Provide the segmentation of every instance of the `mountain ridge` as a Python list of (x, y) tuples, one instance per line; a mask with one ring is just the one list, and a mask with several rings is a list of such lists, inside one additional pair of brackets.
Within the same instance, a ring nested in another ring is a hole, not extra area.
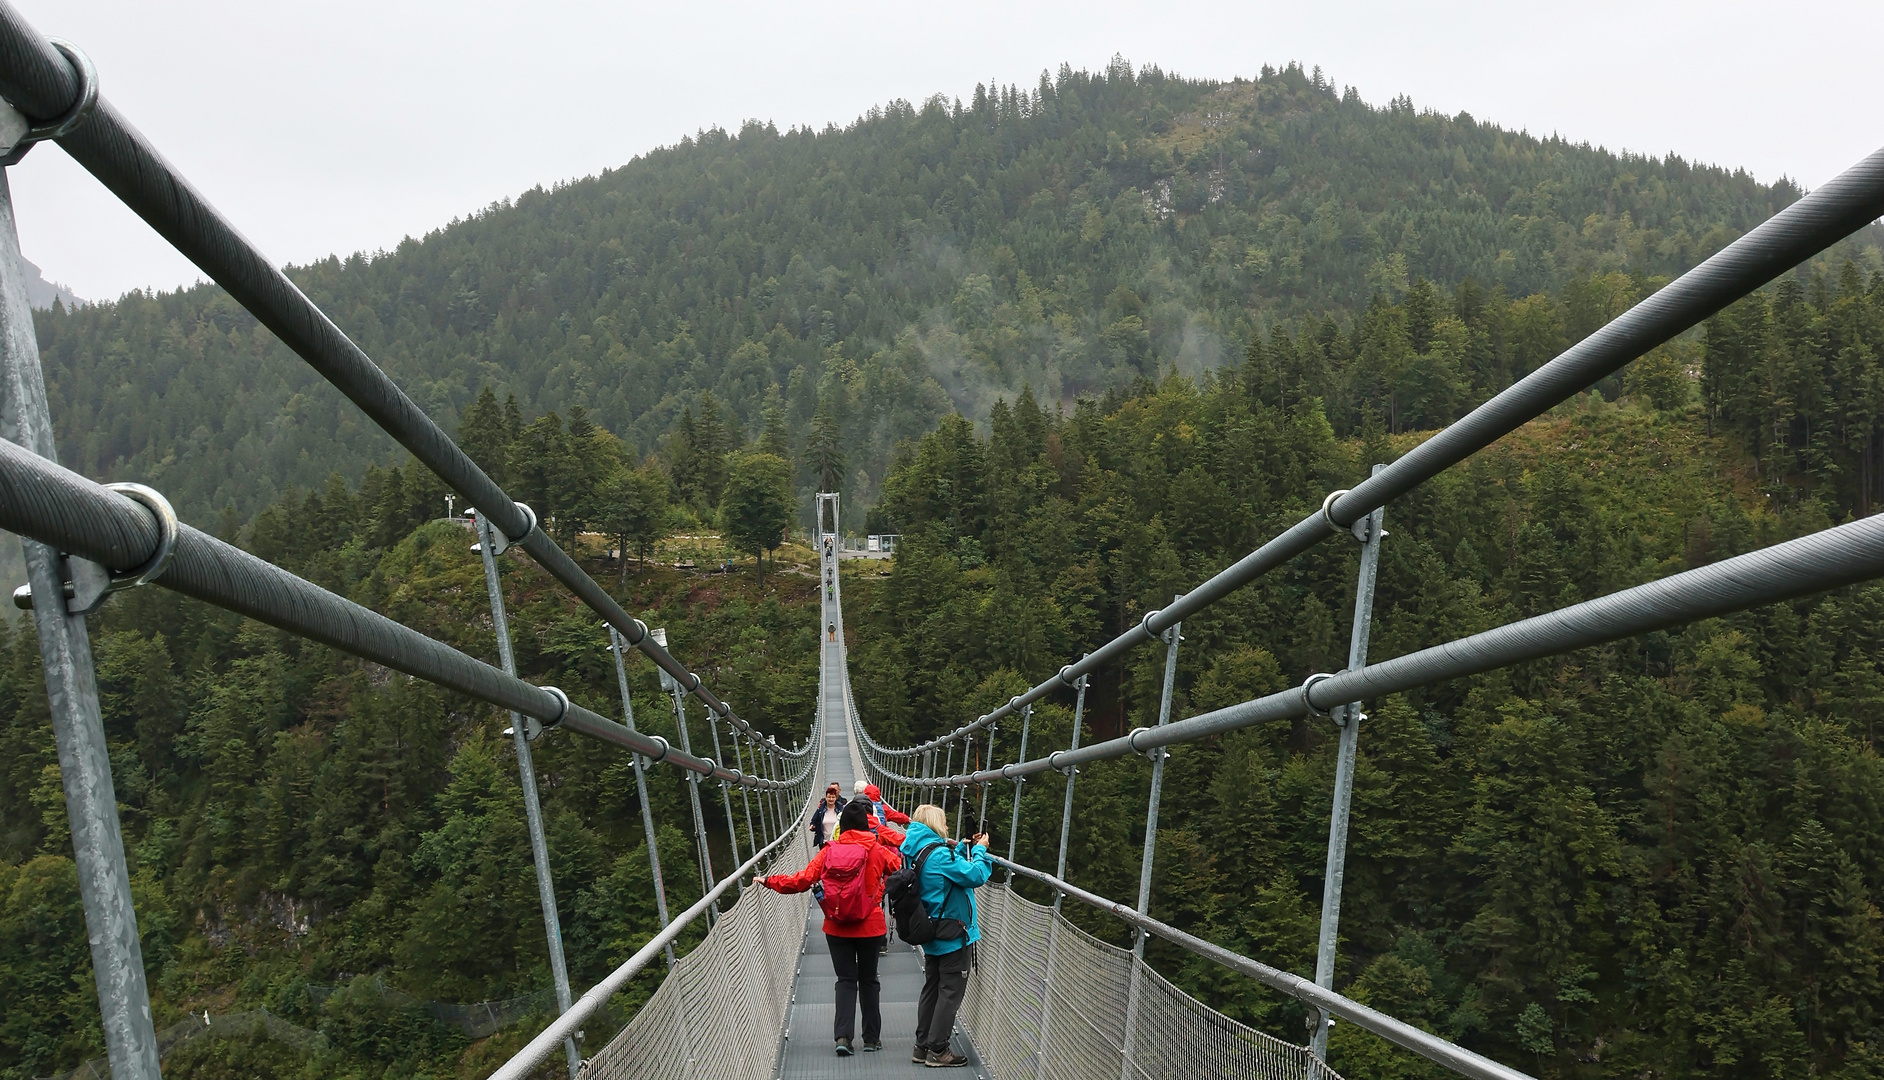
[[(979, 87), (968, 101), (889, 102), (845, 127), (711, 129), (592, 177), (531, 190), (372, 257), (359, 253), (290, 269), (291, 276), (426, 409), (448, 426), (486, 382), (535, 411), (581, 406), (641, 455), (656, 451), (684, 408), (709, 389), (751, 433), (774, 386), (795, 441), (822, 407), (840, 420), (857, 508), (872, 502), (891, 450), (957, 409), (977, 418), (1024, 386), (1060, 402), (1169, 370), (1198, 374), (1238, 357), (1249, 340), (1303, 319), (1353, 321), (1371, 293), (1399, 294), (1420, 278), (1476, 281), (1515, 295), (1559, 288), (1573, 275), (1628, 272), (1649, 285), (1687, 268), (1800, 195), (1789, 180), (1763, 186), (1743, 171), (1619, 153), (1416, 110), (1404, 95), (1377, 109), (1296, 65), (1229, 82), (1183, 79), (1117, 61), (1100, 73), (1062, 69), (1034, 87)], [(398, 450), (213, 285), (41, 314), (38, 319), (65, 463), (92, 475), (154, 483), (197, 518), (229, 508), (243, 519), (284, 491), (398, 460)]]

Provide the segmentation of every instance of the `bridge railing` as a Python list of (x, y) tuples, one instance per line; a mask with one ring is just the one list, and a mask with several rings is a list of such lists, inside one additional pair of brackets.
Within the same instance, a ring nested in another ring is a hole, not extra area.
[[(0, 526), (22, 535), (30, 582), (14, 599), (34, 611), (68, 807), (108, 1057), (117, 1077), (159, 1080), (158, 1053), (84, 616), (117, 589), (155, 583), (510, 711), (558, 1001), (570, 1001), (528, 744), (533, 732), (561, 726), (634, 752), (638, 782), (646, 764), (664, 763), (687, 771), (705, 899), (669, 923), (644, 787), (641, 793), (663, 931), (649, 947), (668, 952), (676, 935), (704, 910), (710, 913), (737, 875), (714, 883), (697, 779), (719, 782), (735, 861), (741, 853), (729, 787), (739, 787), (748, 810), (747, 851), (758, 846), (750, 824), (750, 793), (760, 793), (759, 816), (783, 830), (740, 868), (747, 872), (797, 831), (784, 820), (807, 804), (817, 761), (818, 730), (804, 747), (783, 747), (741, 718), (543, 532), (530, 508), (514, 501), (340, 329), (174, 169), (98, 90), (100, 74), (78, 47), (44, 37), (4, 0), (0, 4), (0, 165), (13, 165), (39, 141), (54, 141), (477, 510), (502, 667), (487, 664), (182, 524), (161, 494), (139, 485), (101, 486), (59, 466), (31, 311), (26, 298), (10, 191), (0, 182)], [(573, 702), (559, 688), (534, 686), (514, 674), (494, 556), (517, 545), (601, 618), (618, 642), (647, 655), (672, 687), (682, 747), (635, 730), (625, 675), (621, 678), (623, 724)], [(716, 758), (722, 722), (733, 739), (734, 767), (691, 751), (685, 698), (703, 701)], [(571, 1075), (579, 1065), (577, 1048), (564, 1032)]]
[[(981, 1056), (995, 1077), (1069, 1080), (1163, 1080), (1178, 1076), (1219, 1080), (1341, 1080), (1305, 1047), (1273, 1038), (1209, 1008), (1150, 969), (1132, 950), (1103, 942), (1078, 927), (1051, 906), (1034, 903), (1006, 888), (993, 885), (977, 893), (981, 976), (970, 979), (960, 1017)], [(1140, 988), (1140, 1008), (1128, 1011), (1135, 970)], [(1128, 1042), (1137, 1049), (1129, 1060), (1124, 1056)]]
[[(1869, 579), (1884, 574), (1884, 518), (1861, 520), (1554, 612), (1378, 663), (1368, 662), (1374, 588), (1386, 504), (1623, 367), (1884, 214), (1884, 150), (1879, 150), (1779, 213), (1390, 464), (1381, 464), (1353, 489), (1330, 492), (1317, 510), (1235, 563), (1018, 696), (940, 736), (906, 747), (888, 747), (871, 737), (853, 707), (849, 719), (866, 768), (881, 788), (913, 794), (954, 791), (959, 821), (971, 786), (979, 789), (984, 814), (990, 784), (1011, 781), (1016, 824), (1025, 780), (1053, 769), (1067, 775), (1058, 874), (1049, 877), (1060, 895), (1072, 895), (1062, 879), (1078, 765), (1144, 753), (1152, 765), (1138, 899), (1133, 907), (1085, 895), (1135, 925), (1135, 955), (1158, 929), (1148, 920), (1163, 768), (1169, 747), (1261, 723), (1302, 716), (1325, 717), (1339, 730), (1316, 975), (1312, 983), (1217, 949), (1216, 961), (1244, 970), (1312, 1004), (1321, 1017), (1310, 1043), (1316, 1058), (1325, 1056), (1330, 1019), (1338, 1014), (1468, 1076), (1523, 1076), (1477, 1055), (1373, 1014), (1374, 1022), (1361, 1022), (1358, 1004), (1332, 993), (1352, 784), (1365, 700)], [(1170, 716), (1182, 622), (1329, 538), (1349, 534), (1362, 545), (1347, 669), (1310, 675), (1299, 687), (1173, 722)], [(1099, 744), (1079, 745), (1088, 675), (1152, 640), (1165, 644), (1164, 683), (1156, 725)], [(1065, 689), (1078, 692), (1071, 747), (1029, 758), (1028, 749), (1032, 704)], [(996, 726), (1015, 715), (1022, 721), (1018, 749), (1002, 767), (969, 769), (971, 751), (993, 759)], [(1146, 983), (1135, 971), (1126, 1006), (1123, 1077), (1134, 1068), (1136, 1023)], [(1040, 874), (1012, 863), (1012, 827), (1008, 863), (1017, 873)], [(953, 768), (958, 743), (963, 772)]]

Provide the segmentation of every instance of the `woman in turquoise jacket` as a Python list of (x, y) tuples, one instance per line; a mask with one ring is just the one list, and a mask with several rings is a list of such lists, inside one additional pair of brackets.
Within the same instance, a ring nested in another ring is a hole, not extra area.
[(932, 919), (953, 919), (960, 923), (964, 932), (960, 937), (943, 938), (921, 945), (925, 955), (925, 980), (918, 1004), (917, 1027), (912, 1061), (935, 1067), (967, 1066), (969, 1059), (952, 1051), (950, 1040), (981, 935), (972, 890), (986, 884), (994, 867), (987, 850), (988, 836), (979, 834), (960, 845), (947, 843), (948, 824), (945, 812), (938, 806), (926, 804), (916, 808), (901, 848), (906, 859), (916, 859), (926, 847), (934, 847), (920, 866), (920, 889), (925, 908)]

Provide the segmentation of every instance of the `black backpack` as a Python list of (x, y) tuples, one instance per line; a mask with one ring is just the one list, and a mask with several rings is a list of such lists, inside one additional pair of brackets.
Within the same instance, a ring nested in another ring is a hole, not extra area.
[(963, 937), (965, 933), (962, 923), (954, 918), (931, 919), (922, 898), (920, 884), (922, 867), (933, 850), (944, 845), (945, 841), (937, 841), (924, 846), (887, 879), (885, 894), (890, 903), (898, 937), (910, 944), (920, 945), (939, 940), (950, 940)]

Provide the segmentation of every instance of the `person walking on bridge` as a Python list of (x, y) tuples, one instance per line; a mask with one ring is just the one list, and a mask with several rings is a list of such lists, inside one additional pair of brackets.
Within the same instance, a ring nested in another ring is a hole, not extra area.
[(815, 854), (806, 868), (795, 874), (755, 878), (753, 883), (786, 894), (803, 892), (822, 882), (823, 931), (828, 942), (836, 979), (834, 1037), (838, 1057), (852, 1056), (858, 1005), (862, 1004), (862, 1050), (881, 1050), (880, 982), (877, 975), (879, 952), (888, 934), (882, 903), (885, 877), (899, 868), (902, 860), (894, 849), (882, 843), (869, 826), (868, 808), (861, 800), (846, 804), (839, 815), (839, 834)]
[(976, 905), (970, 891), (987, 883), (994, 867), (987, 850), (988, 835), (977, 834), (961, 845), (949, 843), (947, 815), (939, 806), (924, 803), (915, 810), (901, 849), (906, 859), (919, 860), (918, 885), (923, 905), (931, 919), (958, 921), (964, 932), (959, 936), (932, 940), (921, 945), (925, 956), (925, 980), (918, 1002), (917, 1025), (912, 1061), (931, 1067), (957, 1067), (969, 1065), (969, 1059), (951, 1049), (951, 1038), (980, 938)]
[(812, 836), (814, 848), (822, 848), (827, 844), (839, 825), (839, 816), (845, 804), (839, 783), (833, 780), (827, 785), (822, 802), (811, 813), (808, 828)]
[(853, 784), (853, 799), (860, 798), (866, 799), (871, 808), (871, 813), (881, 821), (900, 826), (907, 826), (911, 820), (909, 816), (897, 810), (886, 802), (879, 787), (866, 781), (860, 780)]

